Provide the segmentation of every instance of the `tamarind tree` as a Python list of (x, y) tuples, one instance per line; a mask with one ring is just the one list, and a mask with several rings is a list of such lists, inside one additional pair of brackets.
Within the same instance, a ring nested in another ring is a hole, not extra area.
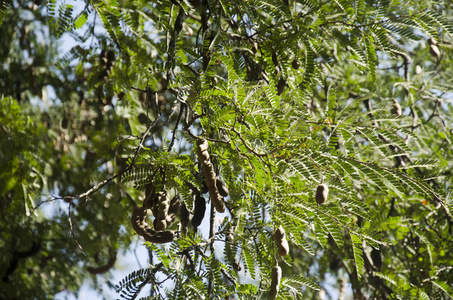
[(150, 251), (149, 266), (129, 274), (120, 282), (108, 282), (121, 298), (180, 299), (335, 299), (450, 299), (453, 295), (453, 227), (451, 192), (453, 151), (452, 94), (453, 30), (452, 9), (449, 1), (334, 0), (264, 0), (52, 1), (0, 1), (0, 94), (0, 266), (0, 298), (47, 299), (65, 289), (76, 294), (85, 278), (98, 283), (98, 276), (115, 268), (116, 258), (138, 239)]

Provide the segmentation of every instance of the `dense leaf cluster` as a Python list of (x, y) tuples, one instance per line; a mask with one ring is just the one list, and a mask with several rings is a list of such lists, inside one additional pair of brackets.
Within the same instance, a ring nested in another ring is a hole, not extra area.
[[(135, 235), (130, 219), (132, 211), (159, 192), (178, 197), (192, 215), (202, 217), (195, 204), (202, 196), (208, 203), (204, 218), (188, 229), (180, 215), (170, 227), (178, 236), (166, 246), (145, 242), (151, 254), (150, 268), (135, 271), (115, 286), (121, 298), (136, 299), (147, 284), (151, 287), (151, 298), (192, 299), (236, 297), (241, 299), (269, 297), (272, 267), (281, 266), (283, 274), (277, 296), (282, 299), (347, 296), (357, 299), (446, 299), (453, 296), (453, 261), (448, 252), (453, 245), (451, 185), (452, 137), (451, 75), (453, 32), (450, 3), (422, 1), (364, 1), (269, 0), (115, 1), (82, 2), (75, 6), (56, 1), (0, 4), (0, 34), (9, 38), (2, 43), (0, 55), (6, 62), (0, 67), (1, 109), (0, 230), (6, 233), (1, 241), (2, 265), (0, 295), (12, 298), (33, 295), (41, 299), (65, 289), (76, 291), (88, 272), (94, 280), (98, 270), (107, 271), (114, 264), (117, 252), (128, 248)], [(229, 190), (229, 195), (221, 200), (226, 213), (218, 213), (211, 204), (204, 167), (208, 164)], [(280, 256), (273, 233), (281, 225), (289, 242), (289, 255)], [(58, 55), (54, 44), (60, 35), (75, 42), (68, 52)], [(43, 214), (42, 208), (52, 201), (65, 205), (51, 216)], [(314, 201), (319, 184), (328, 186), (327, 201)], [(197, 156), (197, 143), (208, 140), (208, 153)], [(54, 276), (58, 264), (67, 266), (64, 276)], [(27, 256), (19, 254), (36, 249)]]

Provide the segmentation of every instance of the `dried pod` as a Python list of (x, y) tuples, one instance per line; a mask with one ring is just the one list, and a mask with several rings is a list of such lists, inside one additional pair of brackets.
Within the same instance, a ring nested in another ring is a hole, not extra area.
[(323, 184), (319, 184), (316, 191), (316, 201), (318, 204), (319, 205), (324, 204), (327, 199), (328, 193), (329, 191), (327, 185)]
[(279, 255), (284, 256), (288, 255), (289, 251), (289, 246), (288, 242), (286, 238), (286, 234), (284, 228), (280, 225), (277, 229), (274, 234), (274, 239), (276, 243), (277, 247), (277, 251)]
[(158, 219), (165, 219), (165, 218), (168, 213), (169, 206), (169, 202), (165, 193), (161, 192), (158, 193), (159, 208), (158, 215)]
[(281, 77), (278, 82), (277, 85), (277, 95), (281, 95), (283, 93), (284, 89), (286, 86), (287, 85), (287, 81), (282, 77)]
[(151, 208), (153, 216), (156, 218), (158, 217), (159, 209), (159, 202), (157, 201), (157, 197), (156, 200), (153, 204), (152, 208)]
[(224, 197), (227, 197), (229, 195), (229, 191), (226, 184), (224, 180), (223, 180), (219, 177), (217, 177), (216, 182), (216, 186), (218, 190), (220, 195)]
[(391, 114), (399, 116), (401, 116), (402, 112), (401, 106), (400, 106), (398, 102), (394, 99), (394, 102), (391, 109)]
[(270, 300), (275, 300), (279, 291), (279, 287), (282, 275), (282, 271), (280, 267), (278, 266), (274, 266), (276, 267), (273, 267), (271, 274), (272, 277), (270, 293)]
[(440, 57), (440, 51), (438, 47), (437, 48), (437, 43), (435, 39), (431, 37), (428, 41), (428, 42), (430, 46), (430, 51), (431, 55), (437, 59), (441, 58)]
[(291, 62), (292, 68), (296, 70), (300, 68), (300, 64), (298, 60), (297, 59), (293, 59), (292, 64)]
[(157, 232), (152, 229), (148, 227), (145, 232), (143, 236), (146, 241), (153, 243), (160, 243), (160, 244), (164, 243), (168, 243), (173, 241), (175, 235), (175, 231), (163, 231)]
[(432, 44), (430, 46), (430, 51), (431, 55), (437, 59), (439, 59), (440, 55), (440, 51), (438, 47), (436, 45)]
[(186, 206), (184, 202), (181, 203), (179, 210), (179, 214), (182, 227), (185, 228), (187, 227), (190, 221), (190, 212), (188, 211)]
[(147, 215), (146, 210), (147, 209), (142, 207), (138, 207), (133, 210), (131, 220), (132, 226), (135, 231), (137, 234), (142, 236), (145, 234), (146, 226), (150, 227), (149, 226), (145, 221), (146, 215)]
[(417, 75), (421, 74), (423, 70), (422, 69), (420, 65), (416, 65), (415, 70), (415, 74)]
[(172, 199), (171, 198), (170, 205), (168, 210), (168, 214), (172, 214), (174, 215), (178, 213), (180, 206), (180, 202), (179, 195), (176, 194)]
[(164, 231), (166, 229), (167, 225), (166, 219), (155, 219), (154, 222), (154, 226), (155, 230), (160, 231)]
[(171, 225), (174, 222), (175, 218), (175, 214), (168, 214), (165, 219), (166, 223), (167, 223), (167, 227)]
[(101, 274), (105, 273), (113, 267), (116, 261), (116, 251), (115, 251), (106, 264), (102, 266), (96, 267), (87, 267), (87, 271), (91, 274)]
[(211, 201), (216, 210), (222, 214), (225, 210), (225, 205), (221, 196), (216, 186), (216, 178), (214, 168), (210, 160), (209, 152), (207, 151), (208, 147), (208, 142), (204, 139), (198, 139), (197, 142), (197, 152), (199, 161), (202, 163), (203, 175), (207, 185)]
[(274, 50), (272, 53), (272, 61), (275, 67), (277, 67), (279, 63), (278, 61), (278, 57), (276, 52)]
[(203, 196), (197, 195), (196, 198), (194, 208), (194, 214), (191, 222), (192, 222), (193, 227), (196, 229), (201, 223), (204, 217), (206, 208), (206, 202)]
[(63, 118), (61, 122), (61, 126), (63, 129), (67, 129), (68, 128), (68, 124), (69, 122), (67, 117), (66, 116), (64, 117)]

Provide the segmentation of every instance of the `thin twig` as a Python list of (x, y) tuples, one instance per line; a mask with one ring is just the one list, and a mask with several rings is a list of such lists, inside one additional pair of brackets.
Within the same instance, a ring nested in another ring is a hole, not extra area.
[(71, 212), (71, 206), (73, 205), (72, 200), (69, 204), (68, 209), (68, 218), (70, 226), (70, 231), (71, 235), (78, 246), (82, 252), (86, 254), (86, 253), (80, 244), (75, 236), (73, 229), (72, 217)]

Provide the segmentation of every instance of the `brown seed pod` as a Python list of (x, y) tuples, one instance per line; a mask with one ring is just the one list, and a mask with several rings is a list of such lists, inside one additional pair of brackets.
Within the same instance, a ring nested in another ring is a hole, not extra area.
[(319, 205), (324, 204), (327, 199), (328, 194), (329, 190), (327, 186), (328, 185), (323, 184), (319, 184), (316, 191), (316, 201), (318, 204)]
[(137, 234), (143, 236), (145, 233), (147, 225), (149, 228), (149, 225), (145, 222), (146, 214), (147, 216), (146, 210), (147, 209), (142, 207), (138, 207), (133, 210), (131, 220), (132, 226), (135, 231)]
[(169, 207), (169, 202), (167, 196), (164, 192), (160, 192), (158, 193), (158, 197), (159, 209), (158, 216), (163, 219), (167, 215)]
[(297, 59), (293, 59), (292, 64), (291, 64), (293, 68), (294, 69), (296, 70), (300, 68), (300, 64), (298, 60)]
[(175, 214), (170, 214), (168, 215), (167, 215), (165, 220), (167, 224), (167, 227), (171, 225), (174, 221), (175, 219)]
[(96, 267), (87, 267), (87, 271), (91, 274), (101, 274), (105, 273), (113, 267), (116, 261), (116, 251), (115, 251), (106, 264), (102, 266)]
[(164, 243), (168, 243), (173, 241), (175, 235), (175, 231), (161, 231), (157, 232), (152, 229), (148, 227), (145, 232), (143, 236), (146, 241), (153, 243), (160, 243), (160, 244)]
[(281, 95), (283, 93), (284, 89), (286, 86), (287, 85), (287, 81), (282, 77), (281, 77), (278, 82), (277, 85), (277, 95)]
[(282, 273), (281, 269), (278, 265), (274, 267), (273, 268), (271, 274), (272, 277), (270, 293), (270, 300), (275, 300), (279, 291), (279, 287), (282, 275)]
[(274, 234), (274, 239), (276, 243), (277, 247), (277, 251), (279, 255), (284, 256), (288, 255), (289, 251), (289, 245), (286, 238), (286, 234), (284, 228), (280, 225), (277, 229)]
[(216, 186), (218, 190), (220, 195), (224, 197), (227, 197), (229, 195), (229, 191), (226, 184), (224, 180), (223, 180), (219, 177), (217, 177), (216, 182)]
[(180, 204), (181, 203), (178, 194), (177, 194), (171, 199), (170, 204), (168, 211), (168, 214), (172, 214), (174, 215), (178, 213), (179, 212)]
[(212, 203), (218, 212), (223, 213), (225, 210), (225, 205), (221, 196), (216, 186), (216, 177), (215, 173), (214, 168), (210, 160), (209, 154), (207, 150), (208, 148), (208, 142), (204, 139), (198, 139), (197, 142), (197, 152), (199, 161), (202, 163), (203, 175), (205, 179), (206, 183)]
[(153, 223), (154, 223), (154, 226), (155, 230), (160, 231), (164, 231), (166, 229), (167, 225), (166, 219), (155, 219)]
[(193, 227), (196, 229), (201, 223), (204, 217), (206, 208), (206, 202), (203, 196), (197, 195), (196, 198), (194, 208), (194, 214), (191, 222), (192, 222)]
[(190, 213), (187, 208), (184, 202), (181, 203), (179, 210), (179, 214), (182, 227), (185, 228), (187, 227), (190, 221)]
[(401, 116), (402, 112), (401, 106), (399, 104), (395, 99), (391, 109), (391, 114), (399, 116)]
[(153, 204), (152, 208), (151, 208), (153, 216), (156, 218), (158, 217), (159, 209), (159, 202), (157, 201), (157, 197), (156, 200)]

